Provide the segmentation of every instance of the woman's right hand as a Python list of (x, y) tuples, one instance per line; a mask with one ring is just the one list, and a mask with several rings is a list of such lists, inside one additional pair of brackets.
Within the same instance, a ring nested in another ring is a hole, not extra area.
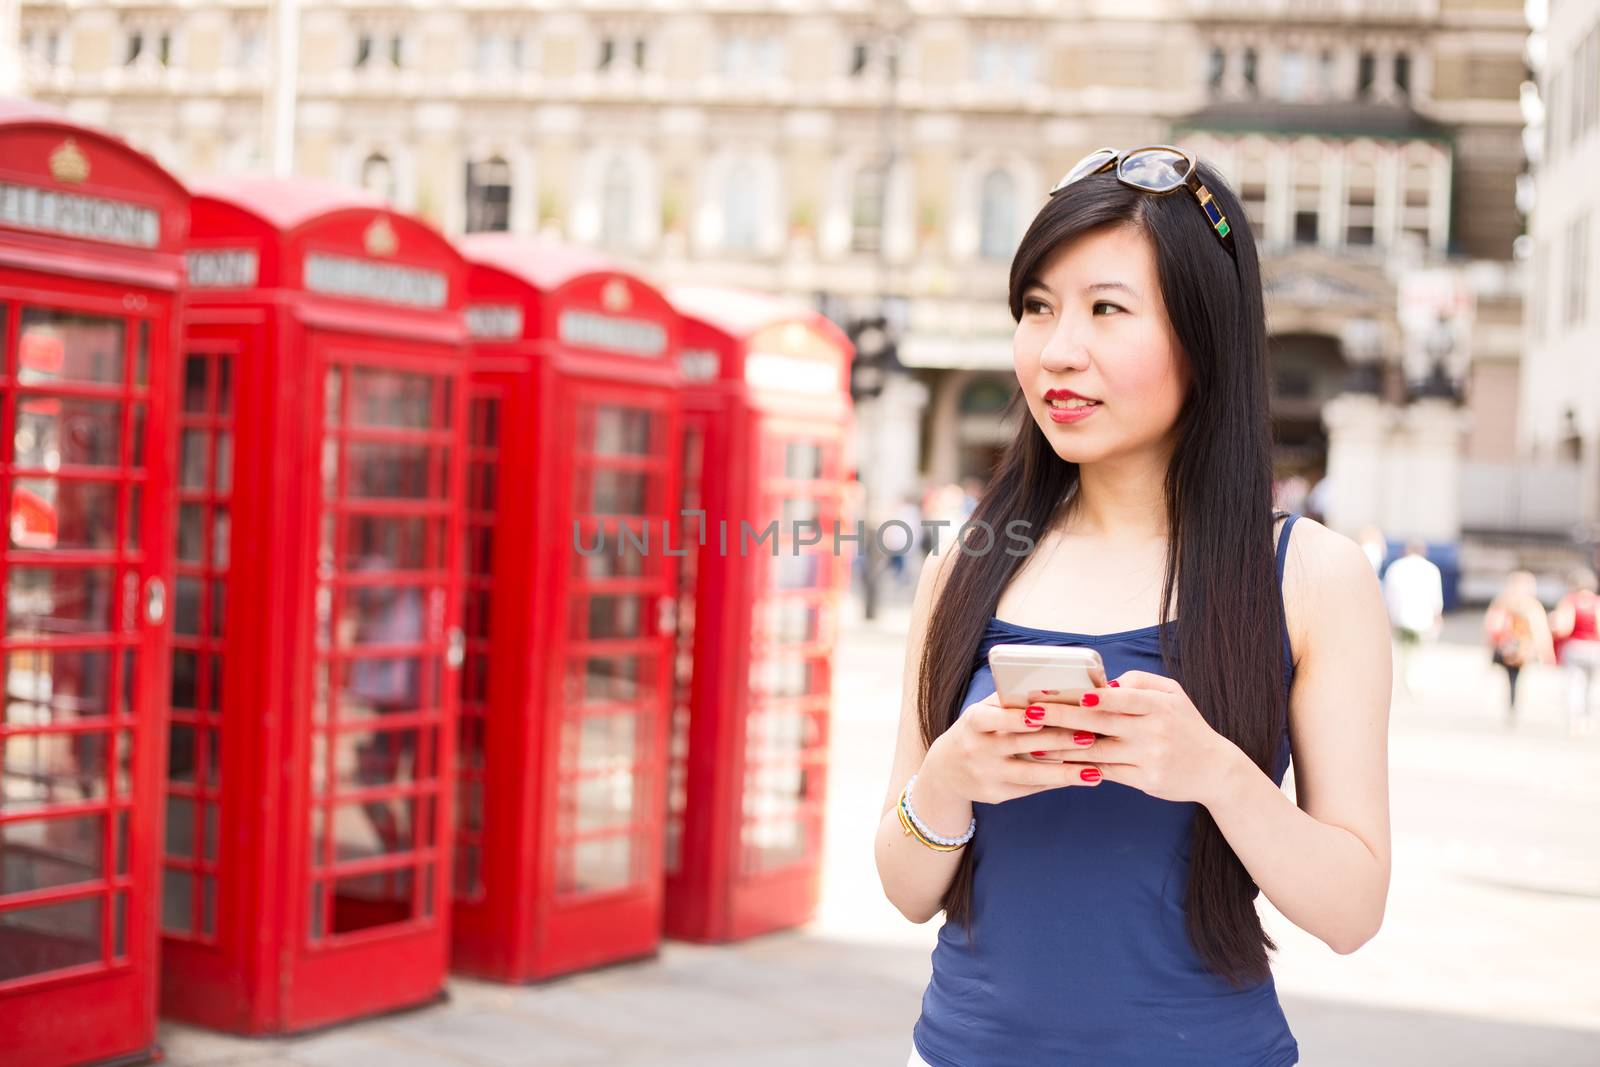
[(1096, 740), (1093, 733), (1050, 725), (1038, 714), (1001, 705), (997, 693), (967, 707), (955, 723), (931, 744), (917, 780), (916, 792), (921, 792), (925, 782), (967, 802), (995, 804), (1060, 787), (1094, 785), (1081, 777), (1082, 765), (1054, 762), (1038, 762), (1017, 756), (1038, 752), (1051, 759), (1071, 758), (1071, 752)]

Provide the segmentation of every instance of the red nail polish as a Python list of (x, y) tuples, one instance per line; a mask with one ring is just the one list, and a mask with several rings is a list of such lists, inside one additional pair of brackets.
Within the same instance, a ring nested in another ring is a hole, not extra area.
[(1026, 708), (1026, 712), (1031, 715), (1036, 713), (1042, 716), (1046, 710), (1040, 705), (1031, 705)]
[(1027, 720), (1034, 721), (1042, 720), (1045, 714), (1045, 710), (1041, 707), (1037, 706), (1030, 706), (1025, 713)]
[(1120, 687), (1120, 681), (1113, 680), (1108, 683), (1109, 687)]
[(1094, 733), (1083, 731), (1077, 731), (1074, 735), (1074, 740), (1078, 745), (1085, 746), (1092, 744), (1095, 739)]
[(1045, 751), (1035, 751), (1030, 753), (1033, 757), (1040, 758), (1044, 757), (1046, 755)]
[(1091, 783), (1098, 782), (1102, 776), (1100, 771), (1096, 768), (1090, 767), (1081, 771), (1080, 776), (1083, 781)]
[(1081, 705), (1088, 707), (1093, 707), (1098, 705), (1099, 701), (1098, 695), (1093, 693), (1085, 693), (1081, 699)]

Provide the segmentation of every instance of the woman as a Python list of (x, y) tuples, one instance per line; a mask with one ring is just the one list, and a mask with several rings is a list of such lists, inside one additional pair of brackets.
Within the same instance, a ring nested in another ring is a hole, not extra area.
[[(1352, 953), (1380, 928), (1389, 878), (1386, 737), (1391, 664), (1386, 615), (1372, 567), (1357, 545), (1309, 520), (1274, 522), (1263, 300), (1256, 250), (1238, 200), (1211, 168), (1168, 150), (1096, 154), (1067, 175), (1030, 225), (1012, 264), (1010, 294), (1021, 423), (957, 548), (936, 555), (920, 577), (909, 636), (901, 724), (875, 850), (884, 893), (914, 923), (945, 912), (909, 1065), (1029, 1067), (1084, 1063), (1277, 1067), (1298, 1062), (1298, 1047), (1278, 1003), (1254, 898), (1260, 887), (1282, 914), (1341, 953)], [(985, 658), (994, 643), (1088, 645), (1101, 652), (1110, 682), (1071, 703), (1000, 707)], [(1281, 791), (1293, 732), (1300, 809)], [(1026, 533), (1031, 552), (1006, 544), (1007, 529)], [(1060, 763), (1015, 759), (1023, 752), (1059, 753)], [(999, 534), (989, 552), (981, 522)]]
[(1508, 575), (1500, 592), (1488, 606), (1484, 619), (1484, 633), (1492, 653), (1492, 662), (1506, 671), (1508, 678), (1507, 724), (1515, 723), (1517, 716), (1517, 682), (1522, 668), (1532, 663), (1555, 663), (1551, 628), (1543, 606), (1536, 597), (1536, 577), (1529, 571), (1516, 571)]
[(1589, 709), (1593, 678), (1600, 665), (1600, 595), (1596, 594), (1597, 579), (1592, 569), (1580, 568), (1570, 578), (1571, 589), (1557, 605), (1550, 618), (1551, 628), (1556, 641), (1556, 653), (1568, 676), (1568, 709), (1569, 731), (1575, 736), (1586, 731), (1591, 723)]

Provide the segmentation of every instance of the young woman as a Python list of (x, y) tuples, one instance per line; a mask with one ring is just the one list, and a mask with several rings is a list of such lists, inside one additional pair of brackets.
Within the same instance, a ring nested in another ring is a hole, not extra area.
[[(1391, 670), (1387, 618), (1373, 569), (1357, 545), (1309, 520), (1274, 521), (1263, 298), (1255, 247), (1238, 201), (1212, 168), (1173, 148), (1090, 155), (1062, 180), (1030, 226), (1012, 264), (1010, 289), (1020, 426), (956, 549), (928, 557), (914, 598), (900, 730), (875, 847), (886, 897), (914, 923), (945, 912), (909, 1063), (950, 1067), (1047, 1067), (1082, 1064), (1287, 1067), (1299, 1050), (1278, 1003), (1254, 898), (1262, 890), (1280, 913), (1342, 954), (1356, 951), (1382, 924), (1390, 870), (1386, 743)], [(1000, 707), (986, 660), (997, 642), (1091, 646), (1102, 654), (1110, 681), (1073, 704)], [(1281, 791), (1293, 740), (1298, 806)], [(1033, 543), (1025, 552), (1009, 536), (1019, 530)]]

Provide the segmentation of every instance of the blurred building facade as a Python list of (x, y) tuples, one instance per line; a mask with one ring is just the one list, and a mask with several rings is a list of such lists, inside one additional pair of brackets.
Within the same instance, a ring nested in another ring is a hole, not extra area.
[(1524, 364), (1519, 425), (1524, 442), (1542, 467), (1575, 469), (1580, 518), (1591, 530), (1600, 525), (1600, 324), (1600, 185), (1595, 179), (1600, 162), (1600, 0), (1556, 0), (1550, 4), (1539, 51), (1542, 59), (1538, 80), (1542, 114), (1530, 130), (1536, 156), (1534, 179), (1535, 198), (1529, 226), (1532, 247), (1527, 304), (1527, 353)]
[(671, 281), (746, 284), (814, 302), (839, 318), (886, 306), (903, 368), (872, 403), (870, 447), (878, 500), (895, 503), (921, 483), (985, 475), (1011, 431), (998, 417), (1013, 389), (1006, 273), (1019, 236), (1058, 176), (1092, 148), (1176, 141), (1215, 161), (1242, 195), (1264, 252), (1280, 469), (1330, 477), (1329, 519), (1346, 529), (1374, 520), (1401, 534), (1458, 535), (1464, 464), (1511, 456), (1523, 330), (1511, 245), (1523, 228), (1513, 193), (1523, 162), (1520, 98), (1527, 27), (1519, 0), (1220, 0), (905, 2), (607, 4), (329, 0), (320, 4), (19, 2), (22, 91), (122, 133), (182, 174), (275, 167), (367, 185), (450, 231), (544, 231), (601, 246)]

